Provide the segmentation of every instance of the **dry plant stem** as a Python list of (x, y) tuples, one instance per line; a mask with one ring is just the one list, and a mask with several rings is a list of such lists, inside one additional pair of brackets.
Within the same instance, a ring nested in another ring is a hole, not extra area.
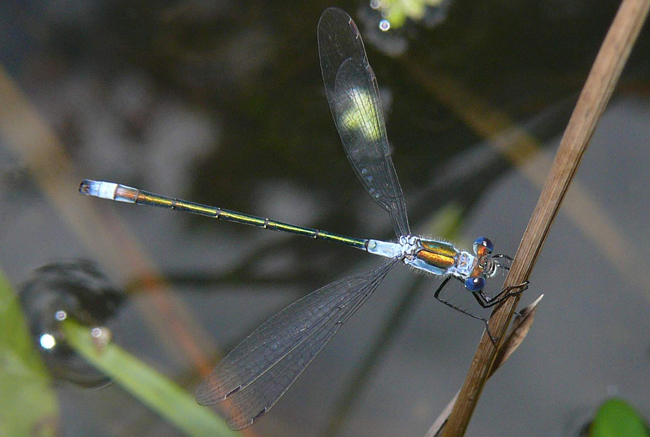
[[(530, 221), (525, 231), (511, 269), (504, 286), (519, 284), (528, 279), (571, 180), (574, 175), (597, 123), (611, 95), (648, 12), (650, 0), (624, 0), (621, 5), (603, 43), (566, 129), (548, 177)], [(497, 351), (520, 296), (513, 296), (493, 312), (490, 322), (492, 333), (499, 338), (497, 346), (493, 345), (488, 335), (484, 332), (457, 401), (444, 430), (444, 437), (463, 436), (496, 356)]]
[[(532, 303), (519, 312), (521, 317), (517, 317), (511, 328), (510, 332), (500, 348), (488, 378), (492, 376), (508, 359), (522, 343), (526, 337), (532, 326), (537, 307), (543, 297), (543, 293)], [(459, 390), (431, 426), (424, 437), (437, 437), (446, 423), (461, 390)]]

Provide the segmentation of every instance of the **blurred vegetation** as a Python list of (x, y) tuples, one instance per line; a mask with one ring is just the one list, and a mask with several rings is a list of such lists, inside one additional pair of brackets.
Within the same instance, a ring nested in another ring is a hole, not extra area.
[(228, 428), (224, 420), (218, 416), (209, 408), (199, 405), (192, 394), (187, 393), (183, 388), (121, 349), (117, 345), (110, 343), (103, 348), (98, 350), (89, 329), (69, 319), (63, 322), (67, 341), (72, 345), (74, 349), (128, 392), (150, 408), (157, 412), (171, 424), (188, 436), (228, 436), (233, 437), (239, 435)]
[(2, 271), (0, 273), (0, 436), (58, 436), (58, 405), (53, 386), (53, 382), (34, 345), (17, 298)]
[(642, 418), (629, 403), (621, 399), (612, 398), (606, 401), (599, 407), (591, 427), (589, 435), (591, 437), (646, 437), (650, 436), (647, 426)]

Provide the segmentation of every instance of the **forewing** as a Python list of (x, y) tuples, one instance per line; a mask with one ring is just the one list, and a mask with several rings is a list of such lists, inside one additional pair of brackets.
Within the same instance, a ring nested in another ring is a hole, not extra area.
[(366, 190), (376, 202), (390, 214), (397, 236), (410, 234), (404, 198), (390, 154), (383, 115), (376, 78), (367, 58), (364, 46), (359, 31), (349, 15), (337, 8), (329, 8), (322, 14), (318, 27), (319, 50), (322, 74), (329, 105), (347, 157)]

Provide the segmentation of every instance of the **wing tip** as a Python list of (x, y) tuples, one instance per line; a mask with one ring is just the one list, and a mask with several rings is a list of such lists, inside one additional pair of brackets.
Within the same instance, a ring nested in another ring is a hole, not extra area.
[(266, 407), (263, 409), (253, 417), (249, 419), (242, 420), (242, 417), (238, 415), (234, 416), (230, 415), (227, 420), (227, 424), (229, 428), (235, 431), (239, 431), (251, 426), (268, 412), (269, 408)]
[(242, 386), (239, 386), (226, 394), (222, 394), (224, 390), (222, 385), (215, 382), (215, 378), (211, 375), (204, 379), (199, 386), (196, 391), (195, 397), (197, 402), (201, 405), (206, 406), (217, 404), (223, 401), (233, 394), (240, 390)]

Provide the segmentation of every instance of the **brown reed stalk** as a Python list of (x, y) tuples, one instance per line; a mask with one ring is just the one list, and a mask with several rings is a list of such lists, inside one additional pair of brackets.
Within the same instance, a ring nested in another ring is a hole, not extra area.
[[(522, 238), (511, 269), (505, 281), (505, 286), (520, 284), (528, 279), (566, 192), (595, 129), (596, 124), (608, 102), (647, 15), (650, 5), (650, 0), (623, 0), (597, 56), (564, 134), (558, 151), (532, 216)], [(520, 296), (513, 296), (493, 311), (490, 321), (491, 332), (499, 339), (495, 346), (486, 332), (482, 337), (455, 406), (443, 431), (443, 437), (456, 437), (464, 434), (488, 376)]]

